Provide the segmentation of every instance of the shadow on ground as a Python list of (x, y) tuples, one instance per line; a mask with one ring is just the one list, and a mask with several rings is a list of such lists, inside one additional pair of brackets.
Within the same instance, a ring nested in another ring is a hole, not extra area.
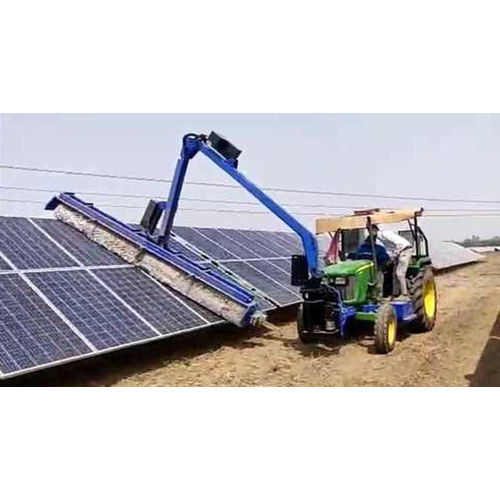
[(500, 312), (499, 312), (489, 336), (488, 340), (477, 365), (474, 374), (469, 377), (470, 386), (483, 386), (496, 387), (500, 386)]

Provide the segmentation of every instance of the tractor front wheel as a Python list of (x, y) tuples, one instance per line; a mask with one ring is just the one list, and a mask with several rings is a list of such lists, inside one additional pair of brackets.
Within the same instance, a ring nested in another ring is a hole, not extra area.
[(300, 304), (297, 314), (297, 330), (299, 338), (303, 344), (309, 344), (315, 341), (312, 334), (306, 330), (305, 326), (304, 315), (304, 305)]
[(376, 319), (374, 325), (375, 343), (375, 347), (378, 353), (385, 354), (391, 352), (395, 346), (397, 334), (397, 318), (395, 310), (391, 304), (383, 304), (378, 310)]

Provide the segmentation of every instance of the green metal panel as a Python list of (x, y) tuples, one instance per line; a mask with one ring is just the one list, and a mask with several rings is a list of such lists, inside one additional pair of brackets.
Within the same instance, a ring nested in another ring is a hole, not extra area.
[(361, 312), (362, 311), (355, 313), (354, 319), (358, 320), (363, 321), (369, 321), (373, 322), (375, 321), (377, 316), (376, 313), (370, 312)]

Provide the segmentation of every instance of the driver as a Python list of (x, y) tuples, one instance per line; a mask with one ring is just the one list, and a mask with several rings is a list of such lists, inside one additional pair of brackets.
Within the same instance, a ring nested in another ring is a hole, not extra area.
[[(382, 295), (384, 294), (384, 272), (391, 263), (391, 259), (385, 247), (378, 243), (377, 242), (377, 231), (372, 231), (375, 254), (375, 259), (377, 267), (377, 283), (376, 287), (378, 292)], [(358, 248), (354, 257), (358, 260), (363, 259), (373, 260), (373, 255), (372, 246), (369, 234), (362, 244)]]
[[(381, 271), (389, 263), (391, 259), (385, 247), (377, 242), (377, 231), (373, 231), (373, 235), (375, 251), (375, 257), (377, 266)], [(367, 236), (362, 244), (357, 248), (355, 257), (357, 260), (364, 259), (372, 260), (372, 248), (370, 238), (370, 236)]]

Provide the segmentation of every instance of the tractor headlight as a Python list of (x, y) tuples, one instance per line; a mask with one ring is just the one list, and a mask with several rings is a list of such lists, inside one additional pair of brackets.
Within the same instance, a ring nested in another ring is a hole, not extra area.
[(345, 277), (335, 277), (334, 282), (335, 286), (336, 285), (344, 286), (347, 285), (348, 281), (349, 280)]

